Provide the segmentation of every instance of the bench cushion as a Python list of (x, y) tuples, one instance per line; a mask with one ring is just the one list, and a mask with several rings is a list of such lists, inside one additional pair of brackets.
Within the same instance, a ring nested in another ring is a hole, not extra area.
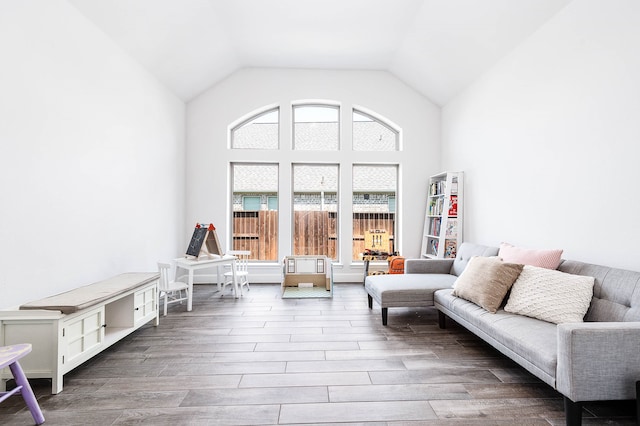
[(433, 294), (437, 289), (451, 288), (457, 276), (446, 274), (404, 274), (400, 275), (378, 275), (365, 277), (365, 289), (370, 296), (382, 307), (406, 307), (433, 306)]
[(70, 314), (78, 311), (98, 304), (106, 300), (147, 284), (159, 278), (159, 273), (139, 272), (141, 273), (125, 273), (103, 281), (84, 286), (62, 293), (42, 299), (30, 302), (20, 306), (21, 310), (31, 309), (50, 310), (60, 311), (64, 314)]

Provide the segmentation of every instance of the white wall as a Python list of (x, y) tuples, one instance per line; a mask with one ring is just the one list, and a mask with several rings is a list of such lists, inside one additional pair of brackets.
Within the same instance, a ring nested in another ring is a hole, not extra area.
[(157, 270), (156, 261), (180, 254), (182, 249), (184, 216), (184, 152), (185, 106), (64, 0), (2, 1), (0, 8), (0, 50), (3, 56), (0, 71), (0, 181), (1, 193), (0, 224), (0, 308), (6, 308), (110, 277), (123, 272)]
[[(288, 207), (290, 199), (290, 162), (328, 162), (341, 164), (341, 179), (350, 182), (351, 178), (349, 165), (353, 162), (380, 161), (380, 155), (343, 149), (340, 153), (316, 151), (291, 155), (291, 101), (318, 99), (340, 102), (343, 122), (349, 126), (352, 106), (365, 107), (393, 121), (403, 129), (403, 151), (385, 154), (384, 161), (401, 164), (400, 188), (398, 203), (402, 238), (399, 249), (403, 255), (417, 257), (419, 253), (426, 200), (427, 177), (439, 171), (440, 109), (389, 73), (372, 71), (302, 70), (283, 69), (242, 69), (187, 104), (187, 196), (186, 227), (193, 227), (196, 222), (214, 222), (223, 245), (229, 242), (229, 203), (228, 164), (234, 161), (281, 161), (280, 200), (281, 204), (280, 225), (280, 257), (290, 254), (291, 221)], [(283, 149), (276, 151), (245, 150), (232, 152), (227, 148), (228, 126), (243, 116), (266, 105), (281, 105), (281, 138)], [(350, 268), (351, 251), (350, 194), (342, 193), (341, 262), (345, 265), (335, 269), (335, 281), (362, 280), (362, 268)], [(345, 131), (341, 136), (343, 145), (350, 148), (351, 138), (349, 127), (344, 127)], [(279, 277), (280, 270), (272, 267), (271, 272)]]
[(506, 241), (523, 246), (542, 248), (564, 248), (564, 257), (640, 271), (637, 245), (640, 240), (640, 197), (637, 190), (640, 174), (640, 27), (640, 2), (633, 0), (615, 0), (604, 3), (598, 0), (580, 0), (571, 3), (501, 62), (443, 109), (443, 168), (466, 170), (466, 185), (465, 189), (466, 239), (491, 245)]

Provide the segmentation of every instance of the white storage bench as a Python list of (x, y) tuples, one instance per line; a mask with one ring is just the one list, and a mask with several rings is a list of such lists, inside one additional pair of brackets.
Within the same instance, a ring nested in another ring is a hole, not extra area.
[[(33, 347), (32, 353), (20, 362), (27, 378), (52, 378), (52, 395), (61, 392), (63, 388), (63, 375), (86, 361), (152, 320), (158, 325), (158, 273), (127, 273), (50, 297), (27, 303), (15, 309), (0, 310), (0, 347), (21, 343), (31, 343)], [(6, 369), (0, 372), (1, 391), (6, 389), (6, 381), (13, 377)]]

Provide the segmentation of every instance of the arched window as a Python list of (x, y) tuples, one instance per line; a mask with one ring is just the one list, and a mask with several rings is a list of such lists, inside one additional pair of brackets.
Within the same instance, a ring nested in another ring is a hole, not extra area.
[(279, 146), (279, 108), (276, 107), (252, 116), (246, 120), (242, 121), (231, 129), (231, 148), (236, 149), (265, 149), (276, 150)]
[(367, 113), (353, 109), (353, 151), (399, 151), (399, 131), (387, 123)]
[[(398, 248), (396, 204), (398, 189), (399, 164), (391, 162), (389, 152), (401, 150), (401, 131), (397, 126), (373, 112), (360, 107), (352, 109), (352, 134), (345, 133), (340, 118), (341, 106), (336, 102), (309, 101), (305, 102), (292, 102), (290, 109), (270, 106), (242, 118), (230, 126), (230, 145), (231, 150), (258, 149), (266, 150), (258, 155), (246, 155), (253, 160), (238, 161), (238, 151), (230, 165), (233, 218), (231, 222), (233, 249), (251, 250), (253, 260), (278, 261), (284, 255), (325, 255), (334, 260), (349, 258), (356, 262), (371, 242), (366, 239), (375, 234), (376, 251), (391, 253)], [(279, 241), (278, 221), (280, 209), (291, 214), (291, 241)], [(351, 253), (340, 256), (340, 229), (352, 232)], [(351, 194), (351, 216), (342, 214), (340, 204), (341, 194)], [(291, 133), (279, 132), (281, 120), (292, 125)], [(364, 164), (358, 151), (370, 151)], [(350, 171), (351, 179), (339, 179), (343, 171)], [(278, 192), (287, 187), (287, 195), (282, 198)], [(287, 253), (278, 253), (278, 247), (284, 247)], [(309, 151), (319, 151), (310, 155)]]

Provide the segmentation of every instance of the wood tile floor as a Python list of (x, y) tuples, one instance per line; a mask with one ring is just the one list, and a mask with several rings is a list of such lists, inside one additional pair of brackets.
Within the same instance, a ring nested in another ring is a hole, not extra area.
[[(447, 330), (438, 329), (435, 309), (389, 309), (389, 326), (382, 326), (379, 306), (370, 311), (362, 284), (336, 284), (333, 299), (281, 299), (279, 285), (254, 284), (244, 298), (221, 297), (211, 285), (196, 285), (193, 312), (185, 312), (185, 305), (172, 305), (158, 327), (146, 326), (64, 377), (64, 392), (51, 396), (49, 380), (32, 380), (47, 425), (247, 425), (251, 424), (496, 425), (564, 425), (563, 400), (555, 391), (451, 321)], [(635, 401), (586, 404), (583, 416), (583, 425), (635, 425)], [(0, 405), (0, 425), (27, 425), (34, 424), (20, 397), (12, 397)]]

